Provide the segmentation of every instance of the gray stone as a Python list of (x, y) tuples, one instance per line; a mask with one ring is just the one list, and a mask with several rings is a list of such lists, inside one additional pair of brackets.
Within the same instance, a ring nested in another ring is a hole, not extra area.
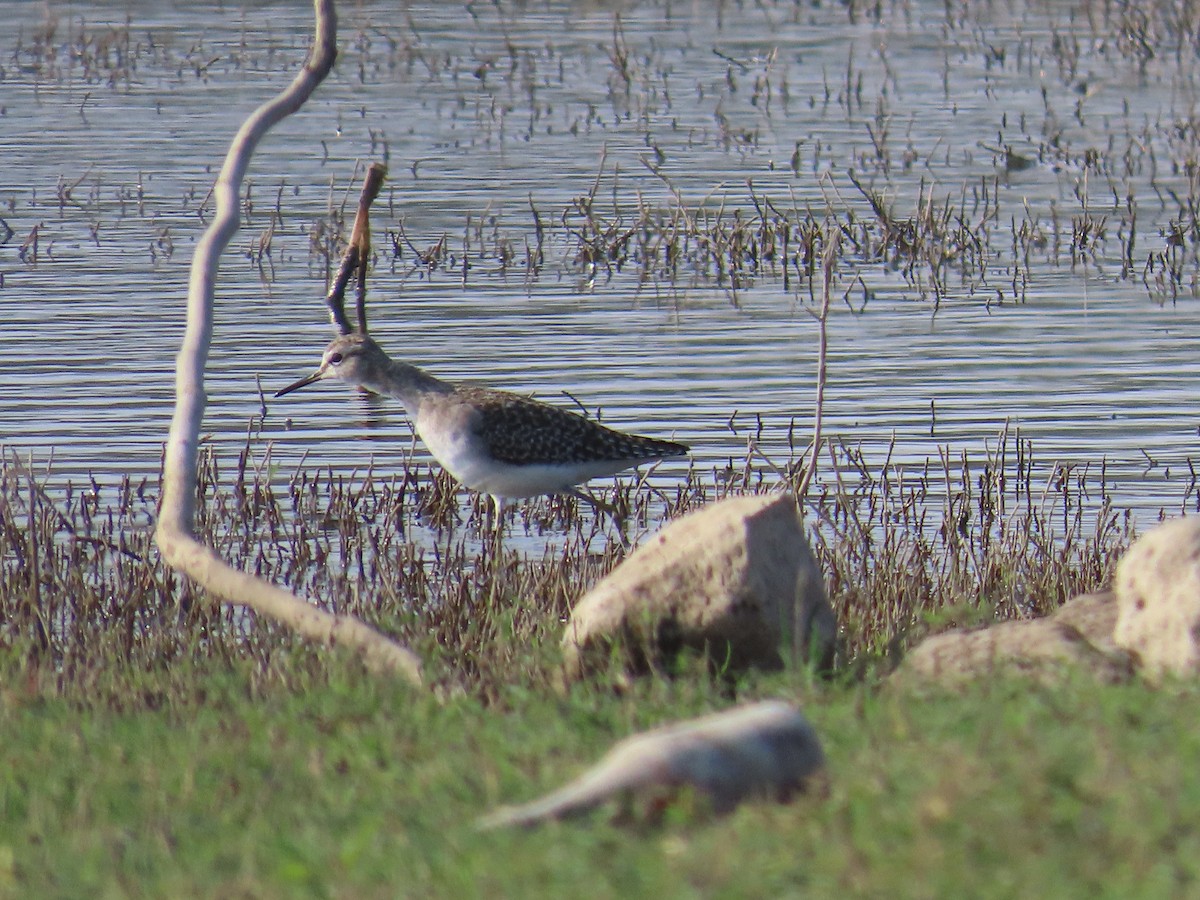
[(734, 670), (750, 667), (778, 667), (785, 658), (810, 660), (820, 669), (831, 665), (837, 624), (826, 597), (823, 577), (807, 542), (793, 496), (776, 494), (738, 497), (714, 503), (677, 520), (655, 535), (589, 592), (574, 607), (563, 638), (564, 672), (569, 681), (585, 675), (595, 663), (608, 660), (614, 643), (623, 649), (626, 665), (635, 671), (657, 663), (665, 653), (686, 647), (704, 651), (715, 662)]
[(502, 808), (479, 820), (479, 828), (534, 824), (547, 820), (580, 815), (616, 797), (643, 802), (649, 815), (660, 810), (681, 789), (691, 788), (708, 800), (716, 813), (725, 813), (749, 799), (788, 800), (795, 792), (825, 788), (824, 755), (815, 731), (801, 713), (781, 701), (767, 701), (670, 725), (627, 738), (614, 746), (598, 764), (567, 785), (538, 800), (519, 806)]

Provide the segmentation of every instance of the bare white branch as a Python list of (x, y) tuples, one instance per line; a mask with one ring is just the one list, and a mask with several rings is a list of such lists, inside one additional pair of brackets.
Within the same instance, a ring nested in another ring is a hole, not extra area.
[(199, 437), (205, 405), (204, 374), (212, 337), (214, 294), (220, 256), (239, 227), (239, 193), (247, 168), (260, 139), (277, 123), (299, 109), (328, 74), (336, 57), (336, 13), (334, 0), (314, 0), (316, 22), (313, 47), (302, 69), (287, 88), (252, 113), (234, 137), (215, 185), (216, 215), (198, 243), (191, 270), (185, 336), (176, 364), (176, 402), (165, 457), (162, 504), (155, 538), (165, 560), (212, 593), (275, 619), (313, 640), (356, 648), (372, 669), (397, 673), (420, 685), (420, 663), (416, 655), (352, 617), (331, 614), (281, 588), (233, 568), (194, 536)]

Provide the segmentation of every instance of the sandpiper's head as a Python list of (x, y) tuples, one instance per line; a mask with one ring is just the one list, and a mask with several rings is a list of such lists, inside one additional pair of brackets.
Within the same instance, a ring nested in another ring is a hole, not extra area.
[(276, 392), (274, 396), (278, 398), (318, 381), (328, 379), (338, 379), (352, 384), (365, 385), (370, 381), (371, 367), (375, 358), (381, 351), (369, 337), (358, 332), (338, 337), (331, 341), (324, 352), (321, 364), (315, 372)]

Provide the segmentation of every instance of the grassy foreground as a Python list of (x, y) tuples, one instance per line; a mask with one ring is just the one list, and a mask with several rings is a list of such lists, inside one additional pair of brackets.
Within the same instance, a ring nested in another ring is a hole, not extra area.
[[(788, 674), (740, 683), (736, 697), (797, 696), (825, 741), (832, 776), (830, 794), (785, 806), (749, 805), (720, 820), (685, 799), (660, 826), (615, 824), (608, 813), (530, 831), (475, 832), (472, 820), (496, 803), (525, 800), (570, 778), (620, 736), (643, 727), (728, 705), (732, 692), (704, 680), (646, 681), (622, 697), (583, 686), (566, 698), (513, 688), (487, 706), (467, 697), (440, 703), (427, 694), (370, 678), (347, 659), (299, 650), (287, 662), (179, 666), (97, 687), (96, 699), (53, 689), (54, 674), (5, 663), (0, 705), (0, 891), (4, 896), (441, 897), (502, 896), (944, 896), (1169, 897), (1196, 892), (1200, 852), (1200, 735), (1193, 725), (1198, 689), (1152, 691), (1142, 686), (1104, 687), (1073, 680), (1053, 688), (1002, 678), (957, 692), (914, 693), (866, 685), (814, 685)], [(110, 702), (117, 687), (128, 692), (128, 704)]]
[[(551, 534), (544, 558), (478, 550), (478, 504), (460, 508), (441, 477), (417, 471), (392, 478), (303, 472), (279, 486), (243, 453), (232, 467), (208, 455), (202, 468), (200, 528), (206, 540), (235, 563), (370, 621), (420, 651), (434, 690), (418, 691), (366, 674), (352, 658), (306, 645), (239, 608), (213, 605), (194, 585), (164, 568), (149, 542), (156, 492), (148, 482), (54, 490), (23, 463), (0, 461), (0, 897), (218, 897), (1175, 896), (1194, 891), (1200, 792), (1194, 687), (1163, 691), (1068, 682), (1054, 688), (998, 679), (957, 692), (907, 693), (878, 682), (898, 651), (931, 629), (1037, 614), (1104, 582), (1131, 535), (1129, 520), (1110, 507), (1102, 474), (1051, 477), (1025, 441), (1001, 442), (988, 458), (914, 473), (873, 471), (849, 460), (808, 501), (813, 540), (843, 632), (839, 680), (815, 683), (803, 672), (751, 677), (731, 686), (694, 665), (617, 690), (604, 678), (563, 696), (554, 689), (558, 642), (569, 603), (621, 560), (618, 541), (594, 542), (589, 520), (554, 502), (529, 505), (510, 524), (510, 534)], [(831, 773), (829, 794), (784, 806), (754, 805), (716, 821), (687, 797), (659, 825), (614, 823), (610, 814), (532, 831), (476, 832), (474, 820), (497, 805), (526, 801), (566, 782), (631, 732), (768, 696), (800, 703), (823, 739)], [(675, 494), (608, 494), (644, 526), (716, 498), (695, 474)], [(722, 481), (747, 492), (771, 486), (751, 460)], [(413, 543), (419, 525), (436, 543)]]

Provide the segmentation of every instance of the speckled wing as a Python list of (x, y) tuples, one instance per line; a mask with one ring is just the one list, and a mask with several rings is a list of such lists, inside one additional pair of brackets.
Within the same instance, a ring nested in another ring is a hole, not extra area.
[(619, 432), (566, 410), (520, 395), (478, 388), (459, 387), (462, 400), (472, 403), (478, 411), (478, 433), (495, 460), (514, 465), (525, 465), (598, 461), (641, 461), (685, 454), (689, 448), (683, 444)]

